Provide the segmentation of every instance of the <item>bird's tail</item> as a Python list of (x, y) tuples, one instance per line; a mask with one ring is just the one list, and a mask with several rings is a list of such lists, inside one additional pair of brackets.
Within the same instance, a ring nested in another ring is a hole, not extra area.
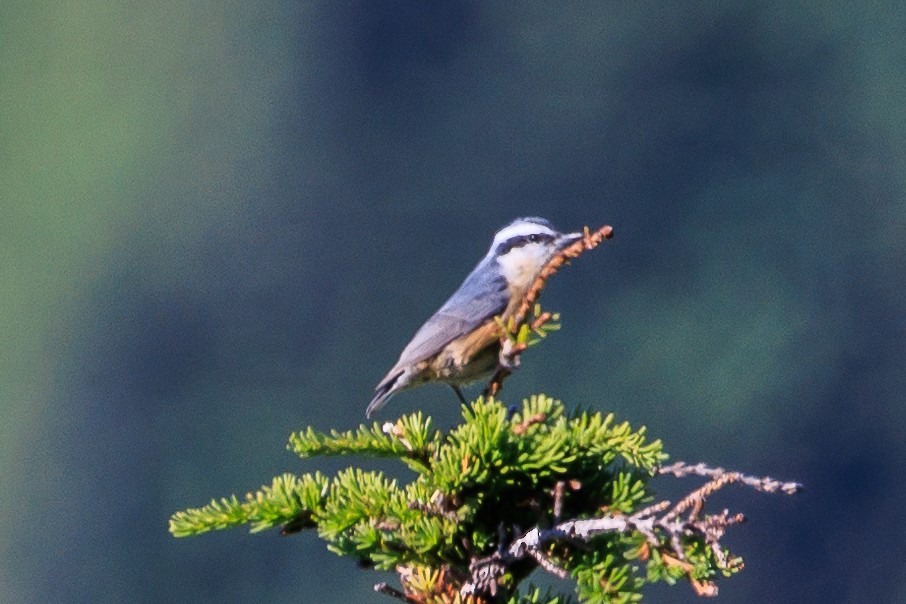
[(373, 414), (384, 406), (387, 402), (396, 392), (399, 388), (395, 388), (400, 377), (402, 376), (403, 372), (397, 374), (384, 379), (376, 388), (376, 394), (369, 404), (366, 410), (366, 418), (370, 419)]

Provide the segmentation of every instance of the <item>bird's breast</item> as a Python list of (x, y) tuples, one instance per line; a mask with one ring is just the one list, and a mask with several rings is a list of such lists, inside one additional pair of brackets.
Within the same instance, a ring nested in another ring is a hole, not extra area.
[(472, 332), (452, 341), (444, 347), (431, 363), (431, 367), (439, 380), (460, 383), (479, 379), (493, 372), (497, 365), (500, 346), (500, 331), (496, 321), (490, 320)]

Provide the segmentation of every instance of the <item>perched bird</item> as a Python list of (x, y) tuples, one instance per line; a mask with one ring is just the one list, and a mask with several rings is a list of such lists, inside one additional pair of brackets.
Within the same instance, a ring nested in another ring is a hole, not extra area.
[(460, 386), (488, 377), (496, 371), (500, 349), (500, 332), (495, 316), (505, 320), (518, 310), (528, 290), (543, 267), (557, 252), (583, 237), (582, 233), (560, 234), (546, 219), (531, 217), (517, 219), (496, 233), (489, 251), (442, 307), (419, 329), (406, 347), (395, 365), (375, 388), (376, 394), (365, 411), (368, 417), (385, 405), (389, 398), (401, 391), (433, 381), (447, 383), (465, 403)]

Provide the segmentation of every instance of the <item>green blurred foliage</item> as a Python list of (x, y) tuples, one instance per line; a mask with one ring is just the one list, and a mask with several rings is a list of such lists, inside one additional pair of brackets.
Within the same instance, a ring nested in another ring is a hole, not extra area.
[[(305, 424), (342, 429), (358, 424), (372, 388), (412, 334), (483, 254), (494, 230), (517, 215), (542, 214), (563, 228), (612, 223), (617, 237), (559, 274), (545, 293), (544, 308), (561, 311), (563, 329), (530, 354), (503, 393), (511, 402), (541, 390), (649, 425), (675, 455), (803, 481), (810, 489), (795, 507), (777, 500), (749, 512), (758, 525), (737, 548), (754, 565), (721, 596), (735, 602), (762, 602), (767, 590), (782, 601), (895, 601), (906, 597), (906, 577), (895, 554), (906, 542), (888, 523), (903, 501), (904, 448), (906, 216), (905, 14), (895, 2), (717, 3), (619, 3), (492, 5), (464, 2), (437, 8), (417, 3), (12, 3), (0, 4), (0, 327), (0, 537), (0, 601), (294, 601), (318, 584), (318, 601), (382, 601), (369, 587), (381, 578), (335, 561), (313, 541), (225, 536), (175, 544), (165, 530), (170, 511), (289, 469), (276, 444)], [(442, 388), (428, 387), (394, 399), (389, 415), (422, 407), (443, 422), (455, 421), (456, 399)], [(845, 510), (872, 510), (857, 526), (841, 522)]]

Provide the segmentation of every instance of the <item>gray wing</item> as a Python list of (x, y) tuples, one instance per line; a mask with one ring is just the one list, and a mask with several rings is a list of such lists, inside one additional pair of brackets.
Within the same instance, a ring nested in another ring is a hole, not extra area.
[(416, 333), (413, 338), (403, 351), (396, 367), (408, 366), (428, 358), (450, 342), (472, 331), (488, 320), (503, 313), (509, 303), (509, 293), (505, 278), (497, 272), (491, 270), (486, 261), (482, 261), (467, 277), (461, 286), (450, 298)]

